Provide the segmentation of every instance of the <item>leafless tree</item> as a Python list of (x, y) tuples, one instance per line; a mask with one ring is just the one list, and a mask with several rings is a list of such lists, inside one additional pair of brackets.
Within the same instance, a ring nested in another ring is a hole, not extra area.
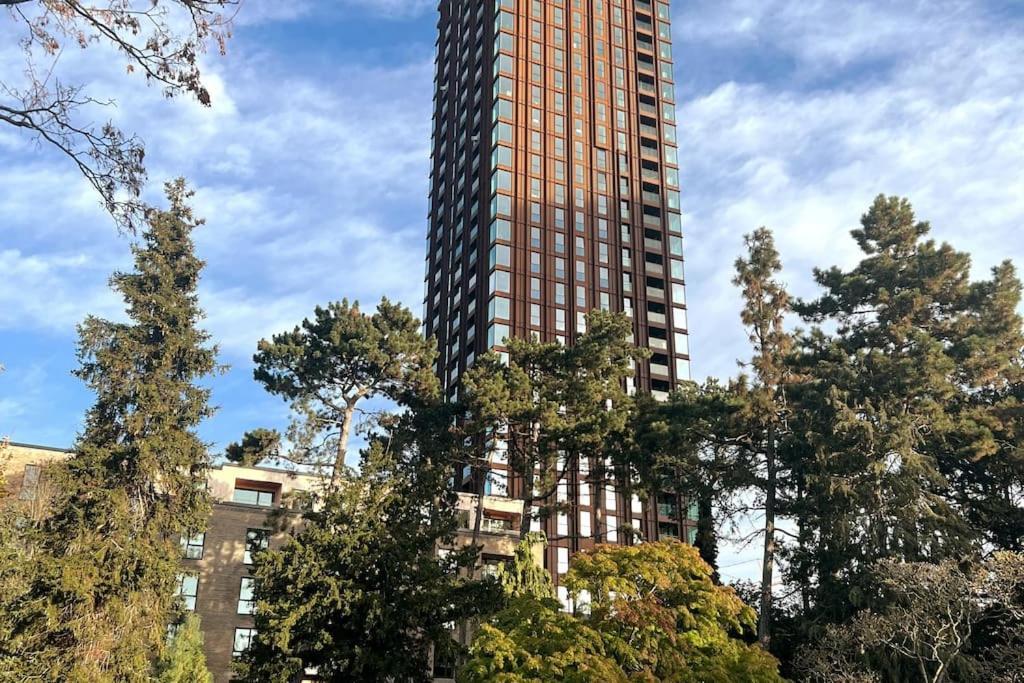
[(862, 682), (896, 680), (942, 683), (953, 680), (1024, 681), (1024, 658), (1018, 654), (1024, 646), (1024, 555), (1006, 552), (997, 553), (982, 564), (965, 568), (950, 560), (939, 564), (881, 561), (873, 571), (876, 592), (872, 607), (862, 611), (846, 624), (829, 627), (819, 641), (802, 652), (797, 663), (808, 680)]
[(80, 0), (0, 0), (0, 4), (22, 31), (20, 42), (26, 64), (20, 79), (16, 74), (0, 74), (0, 121), (23, 131), (42, 145), (52, 145), (67, 156), (99, 194), (103, 204), (121, 230), (132, 232), (146, 209), (140, 199), (146, 176), (144, 143), (135, 135), (123, 132), (110, 122), (99, 124), (88, 122), (83, 109), (91, 105), (113, 105), (113, 101), (88, 93), (82, 85), (61, 80), (61, 59), (68, 50), (111, 46), (124, 59), (127, 73), (141, 72), (149, 83), (158, 85), (166, 97), (188, 95), (209, 106), (211, 98), (202, 80), (198, 58), (212, 42), (223, 54), (237, 0), (98, 0), (94, 5)]

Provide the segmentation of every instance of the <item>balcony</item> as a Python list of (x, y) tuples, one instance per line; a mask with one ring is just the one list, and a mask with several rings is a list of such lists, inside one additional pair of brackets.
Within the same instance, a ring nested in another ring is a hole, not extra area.
[(658, 502), (658, 516), (673, 518), (678, 518), (678, 508), (675, 503)]
[(654, 300), (663, 301), (665, 298), (665, 290), (661, 288), (652, 287), (648, 286), (646, 289), (647, 298)]
[(655, 96), (658, 94), (657, 88), (654, 84), (646, 82), (647, 81), (638, 80), (638, 88), (639, 92), (649, 94)]
[(667, 351), (668, 349), (667, 340), (651, 337), (648, 341), (648, 347), (653, 350)]
[(660, 264), (645, 261), (645, 273), (652, 275), (663, 275), (664, 271), (663, 266)]
[[(654, 126), (649, 125), (640, 123), (639, 128), (641, 135), (651, 138), (656, 139), (658, 138), (658, 129)], [(643, 88), (640, 89), (643, 91)]]
[(660, 172), (656, 169), (642, 168), (641, 175), (643, 179), (652, 181), (656, 182), (660, 182)]
[[(667, 365), (658, 364), (652, 362), (650, 365), (650, 370), (652, 375), (656, 375), (662, 377), (670, 377), (669, 368)], [(649, 320), (651, 316), (656, 314), (649, 314)], [(652, 339), (651, 342), (656, 341)], [(650, 321), (654, 322), (653, 319)]]
[(639, 108), (640, 112), (654, 117), (658, 117), (658, 110), (656, 105), (651, 104), (641, 101), (639, 104)]
[(649, 250), (655, 252), (662, 252), (662, 243), (660, 240), (656, 240), (648, 238), (644, 238), (644, 246)]
[(648, 321), (649, 323), (662, 324), (666, 324), (666, 316), (662, 313), (658, 313), (649, 311), (647, 315)]

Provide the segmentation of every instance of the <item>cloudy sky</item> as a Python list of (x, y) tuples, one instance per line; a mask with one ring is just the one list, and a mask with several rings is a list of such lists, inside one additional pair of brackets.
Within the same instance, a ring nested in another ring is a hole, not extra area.
[[(1024, 262), (1024, 6), (1016, 0), (675, 0), (673, 12), (684, 192), (694, 375), (731, 375), (746, 346), (730, 271), (744, 233), (764, 224), (774, 229), (786, 264), (785, 278), (797, 294), (814, 294), (809, 272), (814, 265), (852, 264), (858, 256), (848, 233), (877, 193), (908, 195), (938, 237), (972, 253), (978, 278), (1006, 256)], [(91, 112), (96, 119), (110, 117), (146, 140), (154, 200), (163, 180), (184, 174), (197, 189), (196, 208), (208, 223), (196, 236), (201, 256), (208, 262), (201, 293), (208, 324), (232, 370), (212, 383), (220, 411), (202, 433), (219, 448), (250, 427), (283, 423), (283, 404), (263, 394), (251, 379), (251, 356), (258, 338), (291, 327), (320, 303), (347, 296), (370, 304), (386, 294), (419, 310), (422, 290), (435, 11), (430, 0), (342, 0), (333, 2), (245, 0), (227, 56), (204, 59), (215, 104), (209, 110), (184, 100), (169, 101), (124, 72), (124, 61), (98, 50), (64, 52), (55, 71), (66, 81), (87, 83), (90, 94), (117, 99), (117, 109)], [(0, 363), (0, 432), (20, 442), (70, 446), (91, 398), (69, 373), (75, 365), (75, 326), (87, 313), (119, 316), (119, 302), (105, 287), (111, 271), (129, 266), (128, 244), (98, 207), (96, 197), (63, 158), (8, 129), (0, 128)], [(16, 76), (22, 69), (15, 21), (0, 13), (0, 74)]]

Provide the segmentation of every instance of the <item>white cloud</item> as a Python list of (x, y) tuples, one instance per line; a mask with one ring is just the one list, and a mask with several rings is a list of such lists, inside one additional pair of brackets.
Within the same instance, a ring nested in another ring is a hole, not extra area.
[[(959, 31), (944, 36), (942, 49), (921, 49), (892, 65), (884, 79), (860, 79), (834, 88), (802, 91), (728, 82), (685, 104), (681, 112), (681, 161), (688, 186), (684, 201), (690, 211), (688, 251), (694, 366), (698, 373), (732, 374), (734, 357), (746, 355), (744, 338), (735, 319), (739, 302), (729, 283), (732, 267), (722, 255), (740, 251), (742, 234), (764, 224), (775, 230), (792, 288), (799, 294), (814, 294), (809, 272), (814, 265), (851, 265), (860, 256), (848, 234), (875, 195), (882, 193), (910, 196), (920, 217), (932, 220), (934, 235), (974, 254), (977, 277), (1004, 257), (1024, 258), (1018, 231), (1024, 220), (1024, 179), (1019, 168), (1024, 155), (1024, 69), (1014, 55), (1024, 54), (1024, 38), (994, 26), (979, 34), (975, 21), (965, 18)], [(932, 45), (943, 26), (918, 25), (922, 45)], [(859, 56), (870, 56), (871, 44), (862, 44)]]

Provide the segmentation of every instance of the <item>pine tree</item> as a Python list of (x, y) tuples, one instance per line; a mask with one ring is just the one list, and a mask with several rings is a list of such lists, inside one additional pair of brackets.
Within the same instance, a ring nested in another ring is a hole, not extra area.
[(457, 497), (449, 484), (459, 451), (451, 432), (453, 412), (449, 405), (437, 402), (436, 386), (428, 384), (421, 395), (406, 397), (407, 409), (402, 413), (379, 416), (357, 470), (349, 468), (335, 475), (335, 483), (304, 516), (303, 527), (280, 548), (259, 553), (254, 567), (257, 635), (240, 663), (241, 681), (291, 681), (308, 667), (316, 667), (319, 681), (427, 680), (430, 648), (453, 646), (449, 626), (496, 607), (500, 592), (496, 583), (469, 580), (466, 569), (476, 564), (477, 548), (454, 548)]
[(744, 396), (748, 404), (746, 412), (751, 423), (749, 448), (759, 472), (763, 469), (764, 477), (757, 487), (763, 494), (764, 519), (761, 591), (759, 605), (758, 638), (764, 648), (769, 646), (773, 593), (773, 578), (776, 559), (776, 520), (779, 489), (779, 472), (778, 449), (786, 427), (786, 385), (789, 380), (787, 357), (793, 346), (792, 336), (783, 328), (784, 316), (789, 306), (789, 296), (784, 286), (775, 279), (783, 267), (771, 232), (763, 227), (744, 237), (749, 255), (736, 259), (734, 284), (741, 287), (744, 305), (740, 316), (748, 331), (754, 354), (750, 364), (756, 382)]
[(135, 270), (114, 275), (110, 284), (126, 301), (128, 323), (89, 317), (80, 327), (78, 375), (97, 396), (67, 465), (47, 471), (58, 482), (54, 513), (40, 527), (37, 553), (27, 590), (13, 600), (7, 617), (15, 620), (11, 638), (0, 644), (4, 662), (20, 661), (23, 676), (66, 681), (147, 681), (151, 659), (163, 650), (167, 625), (175, 607), (174, 589), (179, 557), (178, 537), (204, 529), (209, 507), (203, 486), (208, 451), (195, 430), (210, 413), (209, 390), (197, 384), (216, 370), (216, 351), (205, 332), (197, 327), (203, 316), (195, 294), (203, 263), (195, 256), (191, 233), (200, 224), (186, 204), (190, 193), (181, 179), (167, 185), (168, 210), (152, 211), (140, 244), (133, 247)]
[(794, 430), (804, 437), (803, 501), (796, 513), (805, 529), (806, 548), (794, 559), (793, 570), (814, 586), (814, 614), (832, 621), (846, 618), (872, 563), (885, 558), (933, 562), (970, 555), (986, 537), (998, 537), (979, 527), (993, 523), (984, 510), (990, 504), (1006, 509), (999, 496), (1014, 484), (993, 482), (991, 475), (1012, 463), (1020, 445), (1000, 444), (997, 434), (1013, 433), (995, 405), (1012, 408), (1013, 381), (1020, 376), (1021, 322), (1015, 311), (1021, 287), (1008, 263), (995, 269), (992, 281), (971, 283), (969, 255), (928, 239), (929, 224), (917, 221), (907, 199), (879, 196), (852, 234), (865, 256), (852, 270), (815, 270), (815, 278), (824, 291), (818, 299), (793, 306), (809, 323), (828, 323), (834, 332), (816, 327), (801, 337), (796, 369), (803, 381), (790, 392), (796, 402)]
[[(357, 301), (350, 305), (347, 299), (316, 308), (312, 319), (306, 319), (291, 331), (273, 335), (270, 340), (260, 340), (256, 354), (254, 376), (268, 391), (290, 402), (294, 418), (288, 435), (293, 446), (287, 457), (298, 464), (325, 467), (330, 473), (330, 488), (336, 487), (345, 468), (345, 458), (359, 408), (365, 400), (380, 396), (402, 404), (438, 390), (432, 367), (436, 353), (435, 341), (422, 338), (417, 321), (408, 309), (383, 299), (373, 314), (362, 313)], [(250, 434), (248, 441), (260, 441), (264, 449), (269, 445), (267, 429)], [(236, 458), (242, 451), (233, 450)], [(287, 456), (278, 450), (277, 457)]]
[(176, 628), (167, 648), (156, 664), (155, 683), (213, 683), (213, 677), (207, 668), (203, 645), (203, 636), (198, 615), (190, 614)]
[[(633, 403), (624, 388), (624, 380), (633, 374), (632, 364), (646, 356), (628, 340), (632, 324), (626, 316), (596, 310), (587, 315), (587, 331), (579, 336), (573, 346), (522, 339), (508, 339), (508, 363), (503, 363), (494, 353), (482, 358), (463, 376), (463, 405), (467, 418), (463, 424), (469, 442), (476, 445), (488, 442), (498, 433), (506, 444), (508, 465), (521, 483), (510, 494), (523, 500), (524, 510), (521, 539), (530, 531), (535, 507), (544, 518), (561, 511), (553, 497), (570, 472), (577, 468), (586, 473), (584, 485), (592, 487), (597, 517), (593, 529), (594, 540), (602, 541), (605, 531), (601, 516), (604, 492), (609, 483), (626, 481), (625, 451), (621, 449)], [(471, 462), (486, 471), (489, 453), (478, 449)]]

